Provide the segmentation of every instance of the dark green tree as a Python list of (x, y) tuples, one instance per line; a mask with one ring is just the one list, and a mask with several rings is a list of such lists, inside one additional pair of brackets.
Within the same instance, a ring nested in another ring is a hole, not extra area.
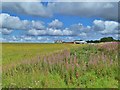
[(100, 41), (101, 42), (109, 42), (114, 41), (113, 37), (103, 37), (105, 38), (101, 38)]

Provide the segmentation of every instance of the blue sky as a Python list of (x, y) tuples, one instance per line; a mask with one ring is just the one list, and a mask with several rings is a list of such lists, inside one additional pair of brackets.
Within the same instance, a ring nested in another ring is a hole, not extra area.
[[(118, 29), (119, 23), (117, 22), (118, 14), (117, 8), (117, 3), (106, 2), (102, 3), (92, 2), (94, 3), (80, 3), (82, 2), (74, 3), (67, 3), (69, 2), (63, 3), (45, 3), (37, 2), (33, 3), (28, 2), (18, 3), (13, 2), (5, 3), (5, 1), (2, 5), (2, 13), (0, 14), (0, 18), (2, 18), (2, 26), (0, 31), (2, 35), (2, 37), (0, 37), (3, 42), (46, 42), (54, 42), (55, 40), (72, 41), (77, 39), (80, 40), (80, 39), (85, 40), (94, 40), (102, 38), (102, 37), (111, 36), (116, 39), (118, 39)], [(112, 12), (113, 13), (115, 14), (113, 16)]]

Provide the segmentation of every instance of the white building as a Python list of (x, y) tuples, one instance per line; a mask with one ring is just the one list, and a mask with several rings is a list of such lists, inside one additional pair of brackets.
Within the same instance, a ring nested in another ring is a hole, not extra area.
[(74, 44), (86, 44), (88, 42), (81, 40), (76, 40), (75, 39)]
[(63, 41), (61, 40), (56, 40), (55, 43), (63, 43)]

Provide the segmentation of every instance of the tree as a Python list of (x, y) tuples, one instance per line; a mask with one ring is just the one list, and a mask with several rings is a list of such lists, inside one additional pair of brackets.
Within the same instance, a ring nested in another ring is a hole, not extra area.
[(116, 41), (112, 38), (114, 37), (103, 37), (105, 38), (101, 38), (100, 41), (103, 42), (107, 42)]

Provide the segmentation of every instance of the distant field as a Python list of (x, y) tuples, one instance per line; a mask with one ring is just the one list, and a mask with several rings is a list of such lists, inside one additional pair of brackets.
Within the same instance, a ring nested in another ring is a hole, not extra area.
[(3, 43), (2, 46), (2, 56), (3, 60), (2, 61), (3, 65), (6, 64), (19, 61), (24, 59), (28, 59), (38, 55), (42, 55), (52, 53), (60, 50), (69, 49), (73, 47), (76, 47), (81, 45), (67, 44), (62, 45), (64, 44), (36, 44), (26, 43), (24, 44), (22, 43), (23, 44), (17, 43), (16, 44), (12, 43), (8, 44), (10, 43)]
[(117, 42), (113, 42), (111, 43), (105, 43), (93, 45), (85, 44), (10, 44), (6, 43), (2, 44), (2, 63), (3, 67), (2, 80), (2, 84), (3, 88), (7, 87), (12, 88), (56, 88), (54, 87), (61, 88), (118, 88), (118, 79), (119, 81), (118, 72), (118, 44)]

